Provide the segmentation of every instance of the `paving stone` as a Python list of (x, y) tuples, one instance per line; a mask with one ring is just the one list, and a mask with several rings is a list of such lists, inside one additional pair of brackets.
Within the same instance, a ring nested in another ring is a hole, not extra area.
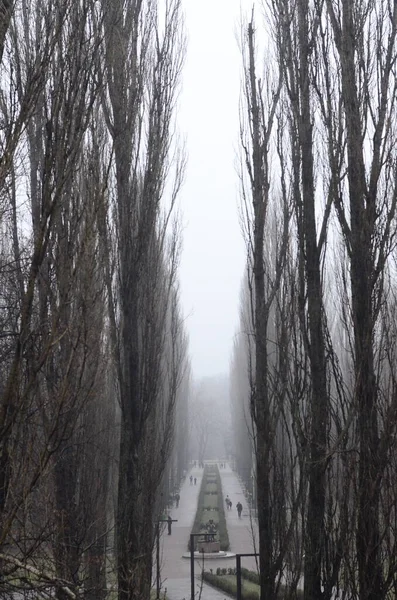
[[(201, 484), (203, 470), (196, 467), (189, 472), (180, 490), (180, 502), (178, 508), (174, 507), (170, 512), (172, 518), (178, 521), (172, 525), (172, 533), (168, 536), (166, 525), (163, 529), (161, 540), (161, 591), (167, 590), (167, 600), (190, 600), (191, 593), (190, 572), (190, 560), (182, 557), (186, 551), (196, 512), (198, 496)], [(232, 510), (228, 511), (225, 508), (231, 551), (235, 553), (252, 553), (256, 550), (253, 538), (257, 539), (257, 530), (255, 522), (250, 519), (250, 515), (240, 482), (230, 467), (219, 469), (222, 482), (223, 498), (228, 494), (233, 504)], [(218, 568), (234, 568), (236, 564), (235, 557), (227, 559), (218, 559), (204, 560), (204, 569), (214, 571)], [(224, 600), (228, 595), (204, 583), (201, 593), (201, 600)], [(196, 588), (195, 598), (198, 600), (200, 595), (200, 576), (203, 566), (202, 560), (196, 559), (195, 564)], [(250, 568), (255, 568), (255, 558), (243, 559), (243, 566)], [(236, 504), (240, 500), (243, 505), (242, 519), (238, 518)], [(198, 479), (196, 486), (190, 484), (189, 478), (191, 474)]]

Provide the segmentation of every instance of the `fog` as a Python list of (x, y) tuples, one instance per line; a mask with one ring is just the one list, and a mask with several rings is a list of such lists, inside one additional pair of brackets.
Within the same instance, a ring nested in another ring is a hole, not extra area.
[(225, 459), (231, 454), (231, 424), (229, 394), (229, 378), (225, 375), (221, 376), (204, 377), (193, 384), (190, 397), (189, 414), (190, 452), (192, 460)]
[(241, 58), (238, 46), (238, 34), (240, 18), (240, 6), (250, 8), (250, 3), (237, 0), (204, 0), (200, 3), (185, 1), (186, 26), (188, 34), (187, 58), (184, 70), (178, 125), (186, 139), (188, 161), (185, 184), (181, 196), (184, 230), (183, 250), (180, 275), (183, 307), (187, 320), (193, 371), (196, 378), (228, 372), (233, 338), (238, 323), (239, 293), (245, 262), (245, 247), (240, 229), (238, 204), (239, 184), (236, 167), (239, 125), (239, 105), (241, 74)]

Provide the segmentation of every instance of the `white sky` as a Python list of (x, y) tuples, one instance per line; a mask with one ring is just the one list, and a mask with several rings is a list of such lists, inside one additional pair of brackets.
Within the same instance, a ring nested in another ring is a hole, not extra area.
[(183, 310), (187, 318), (186, 327), (189, 335), (193, 374), (195, 378), (228, 372), (233, 340), (238, 325), (239, 297), (245, 262), (245, 248), (238, 220), (238, 205), (239, 185), (236, 170), (236, 153), (238, 146), (241, 59), (236, 38), (240, 17), (240, 5), (249, 9), (253, 0), (184, 0), (184, 6), (188, 39), (187, 57), (183, 74), (183, 86), (178, 117), (179, 127), (187, 140), (188, 161), (185, 184), (181, 196), (184, 227), (182, 260), (180, 274)]

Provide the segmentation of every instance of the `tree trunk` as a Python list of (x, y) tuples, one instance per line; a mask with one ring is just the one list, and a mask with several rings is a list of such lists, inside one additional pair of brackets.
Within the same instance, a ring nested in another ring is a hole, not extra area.
[[(55, 468), (55, 512), (56, 516), (55, 521), (55, 542), (54, 547), (55, 569), (56, 575), (59, 580), (63, 580), (72, 583), (77, 587), (79, 579), (80, 558), (79, 545), (79, 534), (77, 522), (77, 507), (75, 493), (76, 469), (75, 461), (73, 460), (74, 448), (64, 448), (62, 456), (58, 458)], [(60, 600), (65, 600), (66, 596), (64, 591), (58, 589), (56, 597)]]
[(151, 499), (145, 496), (146, 488), (143, 484), (144, 475), (141, 471), (142, 459), (139, 447), (140, 443), (132, 426), (128, 427), (128, 422), (124, 418), (121, 428), (119, 485), (118, 490), (117, 541), (117, 558), (119, 600), (142, 600), (150, 598), (152, 563), (153, 535), (153, 516), (151, 511), (152, 503)]
[(263, 99), (260, 94), (256, 77), (255, 58), (254, 28), (252, 21), (248, 27), (248, 97), (252, 152), (250, 171), (251, 177), (251, 189), (254, 218), (253, 227), (253, 245), (252, 252), (254, 287), (252, 300), (254, 308), (253, 321), (255, 345), (255, 369), (254, 386), (251, 392), (252, 415), (255, 424), (256, 444), (257, 495), (259, 540), (259, 553), (261, 600), (273, 600), (275, 596), (275, 573), (273, 551), (273, 535), (271, 497), (271, 473), (272, 469), (271, 452), (274, 436), (272, 429), (271, 404), (269, 390), (268, 339), (268, 326), (270, 306), (279, 283), (278, 277), (268, 290), (265, 281), (265, 254), (264, 242), (266, 219), (269, 201), (268, 145), (274, 117), (274, 112), (278, 102), (279, 90), (274, 97), (274, 102), (268, 113), (268, 123), (263, 123), (264, 115), (260, 113), (263, 106)]
[(356, 34), (353, 21), (353, 8), (350, 2), (343, 0), (343, 27), (340, 51), (342, 74), (342, 92), (346, 118), (349, 192), (351, 223), (351, 283), (355, 357), (355, 394), (358, 404), (359, 462), (358, 485), (358, 516), (356, 540), (360, 596), (360, 600), (379, 600), (383, 581), (379, 550), (380, 535), (379, 528), (379, 488), (381, 479), (379, 471), (380, 466), (378, 458), (379, 442), (377, 415), (377, 387), (374, 366), (373, 344), (374, 339), (373, 290), (372, 280), (375, 269), (372, 247), (376, 216), (376, 200), (367, 189), (365, 176), (360, 109), (355, 77), (355, 40)]
[(317, 233), (315, 211), (315, 198), (313, 156), (312, 121), (310, 98), (309, 66), (310, 58), (308, 21), (309, 7), (309, 0), (298, 0), (298, 17), (299, 77), (298, 84), (300, 99), (300, 109), (298, 115), (298, 131), (301, 161), (302, 198), (301, 215), (301, 232), (303, 239), (307, 302), (308, 328), (308, 347), (312, 385), (310, 404), (311, 423), (310, 428), (310, 463), (308, 467), (309, 490), (306, 525), (304, 580), (304, 600), (317, 600), (322, 597), (321, 584), (321, 573), (324, 550), (325, 532), (324, 525), (326, 482), (325, 478), (326, 466), (326, 433), (328, 413), (328, 403), (326, 379), (325, 340), (322, 320), (323, 316), (322, 289), (320, 269), (320, 251), (317, 244)]

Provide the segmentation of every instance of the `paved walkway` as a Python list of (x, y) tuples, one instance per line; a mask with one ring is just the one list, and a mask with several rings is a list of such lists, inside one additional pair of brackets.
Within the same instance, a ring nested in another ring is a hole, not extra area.
[[(255, 553), (258, 542), (258, 533), (257, 524), (255, 520), (251, 518), (250, 511), (239, 480), (228, 464), (225, 469), (220, 469), (222, 484), (223, 496), (225, 499), (227, 494), (233, 504), (231, 510), (225, 510), (226, 519), (230, 544), (232, 552), (242, 554)], [(256, 562), (255, 557), (242, 558), (242, 566), (251, 569), (256, 570)], [(238, 518), (236, 506), (239, 500), (243, 506), (242, 517)]]
[[(168, 600), (190, 600), (191, 589), (190, 576), (190, 560), (182, 557), (187, 551), (187, 547), (196, 512), (198, 496), (202, 479), (203, 469), (191, 468), (180, 491), (180, 500), (179, 507), (171, 510), (171, 517), (178, 520), (172, 527), (172, 534), (168, 536), (166, 526), (161, 537), (161, 582), (162, 591), (167, 590), (166, 596)], [(224, 499), (228, 493), (233, 505), (232, 510), (225, 511), (227, 522), (231, 551), (235, 553), (251, 553), (255, 551), (252, 539), (252, 530), (256, 530), (255, 526), (250, 523), (249, 513), (240, 483), (234, 472), (227, 466), (223, 469), (219, 469), (221, 476)], [(235, 567), (235, 558), (228, 559), (213, 559), (205, 561), (204, 566), (206, 570), (211, 569)], [(204, 584), (200, 600), (224, 600), (227, 594)], [(197, 560), (195, 565), (196, 577), (196, 597), (199, 598), (200, 582), (200, 575), (203, 564), (201, 560)], [(242, 519), (238, 519), (236, 505), (239, 499), (243, 505)], [(242, 564), (248, 568), (255, 568), (255, 559), (246, 559)], [(198, 479), (196, 486), (190, 484), (189, 478), (191, 474)]]

